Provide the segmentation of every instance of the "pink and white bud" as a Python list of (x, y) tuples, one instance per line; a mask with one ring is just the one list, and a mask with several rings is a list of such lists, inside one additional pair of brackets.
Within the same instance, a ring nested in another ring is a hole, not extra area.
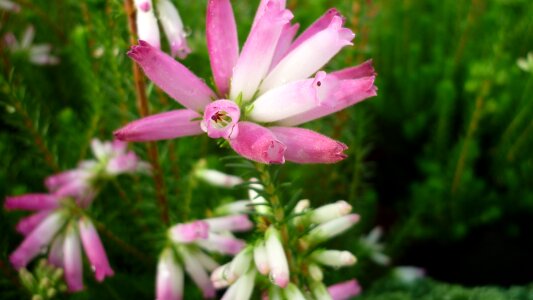
[(310, 276), (314, 281), (321, 282), (323, 279), (323, 272), (322, 270), (318, 265), (314, 263), (310, 263), (308, 266), (308, 271)]
[(10, 256), (10, 261), (13, 266), (17, 270), (24, 267), (35, 257), (44, 251), (59, 230), (65, 222), (65, 216), (60, 212), (55, 212), (46, 217), (24, 240)]
[(65, 238), (63, 234), (60, 234), (54, 238), (51, 245), (49, 250), (48, 261), (49, 263), (58, 268), (64, 268), (64, 242)]
[(278, 140), (270, 130), (254, 123), (248, 122), (239, 122), (239, 136), (229, 140), (230, 146), (240, 155), (251, 160), (267, 164), (281, 164), (285, 162), (284, 154), (286, 149), (286, 146)]
[(196, 171), (196, 176), (210, 184), (214, 186), (226, 188), (232, 188), (242, 183), (243, 179), (239, 177), (227, 174), (216, 170), (208, 169), (201, 169)]
[(59, 207), (60, 200), (57, 196), (46, 194), (23, 194), (25, 195), (6, 197), (4, 204), (5, 210), (46, 210), (53, 209)]
[(307, 78), (316, 72), (321, 68), (345, 46), (352, 45), (351, 41), (355, 36), (351, 30), (343, 27), (343, 21), (341, 17), (334, 16), (327, 28), (318, 32), (304, 41), (297, 47), (288, 53), (265, 78), (261, 85), (260, 91), (263, 93), (271, 89), (293, 81)]
[(209, 226), (206, 222), (200, 221), (195, 221), (183, 224), (179, 224), (175, 225), (169, 229), (169, 235), (171, 240), (177, 243), (191, 243), (200, 239), (204, 239), (208, 238), (209, 232)]
[(96, 138), (91, 139), (91, 149), (93, 153), (94, 156), (100, 161), (108, 159), (113, 153), (113, 148), (111, 143), (107, 142), (103, 142)]
[(79, 222), (79, 227), (81, 238), (85, 252), (88, 258), (91, 265), (91, 268), (95, 275), (96, 280), (100, 282), (106, 277), (115, 275), (110, 266), (106, 253), (99, 236), (94, 226), (90, 220), (86, 218), (82, 218)]
[(201, 247), (208, 251), (212, 252), (216, 252), (224, 254), (234, 255), (238, 253), (245, 247), (246, 243), (245, 241), (236, 238), (230, 235), (222, 235), (211, 232), (209, 232), (208, 238), (204, 239), (196, 240), (196, 244)]
[(174, 5), (168, 0), (158, 0), (157, 7), (159, 19), (170, 45), (171, 49), (171, 54), (180, 58), (180, 59), (184, 59), (192, 51), (187, 44), (186, 38), (187, 34), (185, 33), (184, 26), (178, 11)]
[(377, 74), (374, 68), (372, 59), (370, 59), (356, 66), (349, 67), (341, 70), (335, 71), (329, 74), (341, 79), (356, 79), (366, 77), (376, 76)]
[(257, 269), (261, 274), (266, 275), (270, 272), (270, 266), (268, 258), (268, 256), (266, 248), (264, 241), (261, 241), (254, 246), (253, 253), (254, 261)]
[(265, 242), (267, 253), (268, 260), (270, 267), (270, 276), (274, 284), (279, 286), (285, 288), (289, 282), (289, 269), (287, 260), (283, 246), (281, 242), (280, 235), (278, 231), (272, 226), (270, 226), (265, 235)]
[(311, 211), (310, 215), (310, 219), (312, 223), (317, 224), (321, 224), (346, 215), (350, 213), (352, 209), (352, 206), (344, 200), (339, 200), (337, 202), (325, 205)]
[(221, 205), (215, 209), (215, 213), (218, 215), (224, 215), (235, 214), (244, 213), (250, 211), (252, 207), (250, 206), (252, 202), (249, 200), (240, 200), (229, 203), (228, 203)]
[(239, 130), (238, 123), (240, 116), (240, 110), (238, 106), (235, 102), (228, 100), (216, 100), (205, 107), (203, 119), (201, 123), (201, 127), (203, 131), (207, 132), (208, 136), (212, 138), (217, 138), (232, 139), (239, 135)]
[(125, 173), (134, 173), (140, 169), (144, 169), (144, 167), (140, 168), (141, 162), (138, 156), (133, 152), (129, 152), (127, 153), (118, 155), (113, 157), (107, 162), (105, 170), (108, 175), (115, 176)]
[(240, 215), (235, 215), (206, 219), (202, 220), (209, 225), (211, 232), (220, 232), (227, 231), (238, 232), (247, 231), (253, 228), (254, 224), (250, 221), (247, 215), (242, 214)]
[(42, 210), (22, 219), (17, 223), (16, 228), (17, 232), (18, 232), (24, 235), (28, 235), (34, 229), (51, 213), (51, 210)]
[(77, 169), (73, 169), (75, 170), (70, 170), (62, 172), (49, 176), (45, 179), (45, 185), (50, 192), (54, 192), (60, 188), (61, 186), (65, 185), (74, 180), (80, 176), (81, 171)]
[(321, 96), (328, 94), (320, 90), (330, 88), (324, 85), (329, 81), (323, 81), (326, 77), (326, 73), (321, 71), (316, 74), (315, 78), (295, 81), (269, 90), (256, 99), (253, 103), (253, 107), (249, 115), (252, 120), (259, 122), (273, 122), (288, 118), (305, 112), (319, 106), (323, 100)]
[(189, 249), (190, 254), (207, 270), (210, 272), (214, 271), (215, 269), (219, 267), (219, 264), (209, 256), (200, 250), (194, 249)]
[(286, 299), (297, 300), (306, 300), (305, 296), (304, 295), (297, 286), (292, 283), (288, 283), (287, 287), (283, 290), (284, 296), (285, 294)]
[(183, 296), (184, 275), (182, 267), (176, 262), (172, 249), (166, 248), (160, 255), (157, 267), (156, 290), (156, 300), (181, 300)]
[(152, 0), (135, 0), (135, 4), (137, 9), (136, 16), (136, 23), (139, 40), (143, 40), (147, 42), (154, 47), (160, 48), (160, 36), (159, 29), (155, 15), (153, 9)]
[(252, 268), (245, 274), (239, 278), (235, 284), (237, 286), (237, 290), (235, 294), (235, 298), (234, 299), (242, 300), (246, 300), (250, 299), (251, 296), (254, 288), (255, 283), (255, 279), (257, 272)]
[(348, 251), (330, 250), (316, 250), (311, 255), (311, 259), (323, 265), (333, 267), (335, 268), (340, 267), (350, 266), (355, 264), (357, 260), (353, 254)]
[(179, 247), (178, 249), (183, 259), (185, 266), (185, 270), (195, 283), (202, 291), (204, 298), (213, 298), (216, 292), (207, 272), (202, 266), (202, 265), (190, 252), (186, 247)]
[(229, 266), (229, 273), (237, 277), (241, 277), (245, 272), (249, 270), (252, 262), (253, 250), (251, 247), (247, 247), (237, 254), (231, 262)]
[(232, 284), (238, 279), (237, 275), (230, 272), (230, 268), (231, 262), (220, 266), (214, 270), (211, 274), (210, 278), (216, 289), (219, 289), (224, 288)]
[(348, 300), (358, 295), (363, 291), (357, 280), (353, 279), (351, 280), (335, 284), (328, 287), (328, 291), (330, 295), (333, 300)]
[(83, 290), (83, 264), (81, 254), (80, 241), (77, 233), (74, 226), (71, 225), (67, 230), (65, 237), (63, 248), (64, 256), (64, 264), (65, 280), (67, 284), (69, 291), (74, 292), (78, 291)]
[(294, 213), (298, 214), (302, 213), (310, 207), (310, 203), (309, 199), (301, 199), (303, 200), (299, 200), (294, 208)]
[(356, 214), (350, 214), (330, 221), (319, 225), (310, 231), (305, 238), (306, 241), (313, 243), (319, 243), (332, 238), (342, 233), (350, 228), (360, 220), (360, 216)]
[(280, 5), (279, 1), (269, 1), (266, 5), (264, 12), (256, 24), (252, 29), (243, 47), (234, 69), (230, 90), (230, 98), (236, 100), (241, 94), (244, 101), (249, 101), (256, 93), (261, 82), (265, 77), (270, 67), (277, 43), (281, 34), (283, 27), (291, 20), (293, 16), (291, 12)]

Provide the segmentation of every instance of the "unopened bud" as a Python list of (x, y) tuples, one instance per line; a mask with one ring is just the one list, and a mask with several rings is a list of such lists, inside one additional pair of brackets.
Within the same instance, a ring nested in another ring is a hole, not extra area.
[(315, 224), (319, 224), (327, 222), (346, 215), (350, 213), (353, 207), (345, 201), (339, 200), (337, 202), (325, 205), (318, 208), (312, 211), (310, 215), (311, 222)]

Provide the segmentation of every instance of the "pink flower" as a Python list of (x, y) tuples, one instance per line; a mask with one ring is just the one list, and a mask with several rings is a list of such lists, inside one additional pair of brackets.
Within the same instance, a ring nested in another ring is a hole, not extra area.
[(96, 159), (83, 161), (78, 166), (76, 169), (69, 170), (52, 175), (45, 179), (45, 185), (52, 194), (60, 198), (65, 197), (71, 197), (77, 200), (78, 204), (83, 207), (88, 206), (93, 200), (97, 193), (99, 188), (93, 184), (98, 179), (106, 179), (123, 174), (129, 174), (137, 172), (144, 172), (149, 171), (149, 165), (145, 162), (141, 161), (135, 153), (127, 150), (127, 144), (121, 141), (103, 142), (94, 138), (91, 142), (91, 149)]
[(91, 219), (83, 218), (79, 220), (79, 227), (81, 238), (85, 252), (88, 258), (91, 265), (92, 271), (94, 272), (96, 280), (100, 282), (104, 280), (105, 277), (115, 275), (109, 264), (105, 250), (102, 244), (98, 234), (94, 226), (90, 220)]
[(333, 300), (347, 300), (360, 294), (362, 289), (357, 280), (353, 279), (351, 280), (335, 284), (328, 287), (328, 291), (330, 295)]
[[(320, 71), (342, 48), (351, 44), (354, 34), (344, 26), (344, 20), (334, 8), (328, 11), (293, 41), (299, 24), (291, 24), (292, 14), (285, 6), (285, 0), (261, 0), (251, 31), (240, 52), (233, 12), (229, 0), (210, 0), (208, 4), (206, 34), (209, 54), (216, 92), (184, 66), (148, 43), (142, 40), (127, 54), (140, 65), (151, 80), (185, 108), (150, 116), (133, 122), (115, 132), (116, 138), (127, 141), (153, 141), (200, 134), (202, 129), (210, 138), (224, 138), (239, 155), (258, 162), (269, 164), (279, 164), (288, 161), (299, 163), (335, 163), (345, 158), (346, 145), (313, 131), (292, 127), (342, 110), (376, 94), (375, 73), (370, 60), (358, 66), (330, 73)], [(197, 116), (203, 116), (200, 123)]]
[[(181, 299), (183, 286), (183, 268), (190, 277), (202, 291), (205, 298), (213, 298), (215, 294), (215, 284), (210, 281), (209, 273), (219, 269), (219, 265), (203, 251), (234, 255), (238, 253), (245, 247), (245, 242), (234, 237), (232, 233), (251, 229), (253, 225), (246, 215), (239, 214), (194, 221), (183, 224), (176, 224), (168, 230), (168, 237), (172, 244), (163, 250), (158, 266), (157, 285), (157, 299)], [(179, 261), (183, 262), (183, 266), (174, 258), (175, 254), (180, 257)]]

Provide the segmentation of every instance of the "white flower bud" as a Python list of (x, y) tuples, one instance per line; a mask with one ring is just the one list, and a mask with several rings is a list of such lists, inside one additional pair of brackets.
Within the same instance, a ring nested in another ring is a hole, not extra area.
[(327, 222), (346, 215), (350, 213), (353, 207), (344, 200), (337, 201), (337, 202), (325, 205), (318, 208), (314, 210), (310, 213), (310, 219), (312, 223), (319, 224)]
[(311, 254), (311, 258), (315, 261), (323, 265), (334, 267), (350, 266), (356, 263), (357, 259), (353, 254), (348, 251), (328, 250), (317, 250)]

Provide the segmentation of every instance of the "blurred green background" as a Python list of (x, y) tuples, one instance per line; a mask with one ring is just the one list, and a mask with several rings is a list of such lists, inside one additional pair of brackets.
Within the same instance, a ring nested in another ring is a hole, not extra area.
[[(288, 165), (281, 167), (280, 180), (294, 183), (288, 194), (302, 188), (302, 197), (311, 199), (314, 206), (345, 198), (363, 218), (357, 228), (329, 244), (333, 248), (352, 250), (361, 260), (355, 267), (328, 274), (327, 283), (357, 277), (365, 288), (363, 299), (533, 299), (533, 154), (533, 56), (527, 61), (527, 53), (533, 51), (533, 2), (529, 0), (366, 0), (354, 1), (290, 0), (288, 4), (303, 29), (330, 7), (338, 7), (357, 36), (352, 47), (346, 48), (327, 65), (326, 71), (352, 66), (372, 57), (377, 73), (378, 96), (337, 114), (305, 125), (347, 143), (349, 158), (335, 165)], [(27, 51), (10, 51), (3, 38), (0, 47), (2, 66), (0, 74), (0, 196), (44, 191), (43, 179), (51, 173), (75, 167), (79, 160), (90, 157), (89, 143), (91, 138), (111, 139), (113, 130), (138, 117), (130, 59), (125, 54), (130, 45), (124, 2), (117, 0), (15, 0), (22, 8), (18, 14), (0, 10), (0, 37), (10, 32), (19, 38), (30, 23), (35, 27), (35, 43), (50, 43), (62, 63), (55, 66), (37, 66), (29, 63)], [(100, 285), (87, 275), (87, 292), (60, 297), (76, 299), (153, 299), (158, 238), (164, 231), (157, 207), (154, 182), (150, 176), (125, 177), (103, 189), (92, 208), (92, 214), (109, 232), (102, 237), (117, 275)], [(221, 202), (245, 197), (245, 192), (220, 190), (196, 181), (190, 174), (199, 158), (208, 158), (209, 166), (238, 175), (242, 170), (227, 168), (220, 158), (233, 153), (202, 136), (156, 143), (165, 180), (164, 192), (170, 202), (172, 223), (203, 216)], [(205, 39), (205, 1), (174, 1), (190, 34), (188, 41), (194, 52), (182, 62), (199, 76), (212, 81)], [(22, 239), (13, 228), (23, 214), (0, 211), (0, 299), (28, 298), (7, 258)], [(430, 278), (413, 285), (397, 285), (391, 278), (391, 267), (382, 267), (370, 261), (359, 239), (377, 225), (384, 229), (385, 253), (392, 258), (392, 265), (411, 265), (424, 268)], [(258, 1), (233, 1), (241, 45), (247, 36)], [(151, 113), (180, 108), (178, 104), (152, 85), (147, 84)], [(143, 253), (143, 261), (120, 246), (123, 242)], [(133, 144), (133, 150), (146, 159), (145, 144)], [(201, 295), (193, 287), (186, 299)]]

